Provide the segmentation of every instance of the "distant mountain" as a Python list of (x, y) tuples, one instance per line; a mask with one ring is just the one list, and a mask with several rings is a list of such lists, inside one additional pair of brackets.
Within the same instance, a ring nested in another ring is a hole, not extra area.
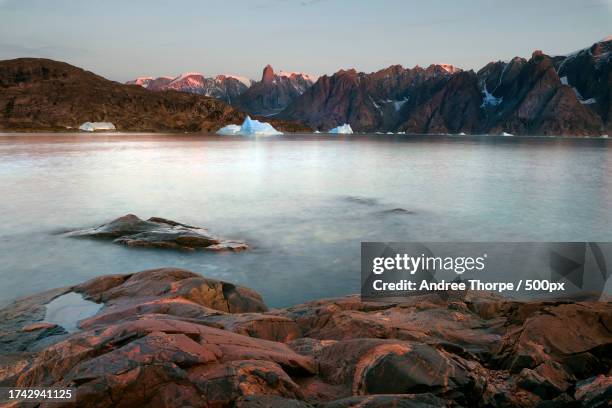
[(277, 117), (292, 120), (300, 120), (321, 131), (348, 122), (355, 131), (400, 131), (412, 133), (487, 133), (500, 134), (504, 132), (520, 135), (573, 135), (577, 136), (607, 134), (611, 131), (610, 92), (612, 88), (611, 65), (611, 39), (608, 38), (588, 48), (564, 57), (550, 57), (537, 50), (529, 60), (517, 57), (508, 62), (491, 62), (476, 73), (458, 69), (446, 64), (432, 65), (425, 69), (417, 66), (411, 69), (397, 65), (369, 74), (359, 73), (354, 70), (342, 70), (331, 76), (323, 76), (309, 89), (290, 103)]
[(462, 71), (445, 63), (444, 65), (432, 65), (427, 68), (416, 67), (411, 70), (397, 65), (369, 74), (359, 73), (352, 69), (339, 71), (331, 76), (323, 76), (310, 88), (288, 106), (278, 117), (298, 117), (312, 126), (322, 130), (327, 130), (340, 124), (349, 123), (355, 131), (381, 131), (394, 130), (400, 125), (402, 114), (408, 106), (418, 106), (430, 98), (456, 73)]
[[(75, 129), (84, 122), (112, 122), (118, 130), (145, 131), (214, 131), (229, 123), (241, 123), (246, 115), (223, 102), (206, 96), (169, 90), (156, 92), (149, 91), (139, 86), (126, 85), (111, 81), (87, 71), (65, 63), (45, 59), (22, 58), (13, 60), (0, 61), (0, 130), (58, 130)], [(287, 131), (308, 130), (303, 125), (271, 120), (275, 128)], [(150, 79), (139, 79), (140, 83), (152, 83)]]
[(208, 96), (230, 103), (239, 95), (247, 90), (251, 85), (252, 81), (246, 78), (230, 75), (219, 75), (215, 77), (206, 77), (200, 73), (192, 72), (188, 73), (184, 73), (176, 77), (161, 77), (157, 78), (147, 77), (141, 77), (125, 83), (129, 85), (139, 85), (147, 89), (155, 91), (168, 90), (174, 90)]
[(254, 114), (266, 116), (274, 115), (287, 107), (291, 102), (310, 88), (316, 79), (308, 74), (292, 72), (280, 72), (276, 74), (271, 66), (269, 64), (264, 68), (261, 81), (254, 83), (250, 88), (240, 95), (232, 102), (234, 106), (244, 111)]

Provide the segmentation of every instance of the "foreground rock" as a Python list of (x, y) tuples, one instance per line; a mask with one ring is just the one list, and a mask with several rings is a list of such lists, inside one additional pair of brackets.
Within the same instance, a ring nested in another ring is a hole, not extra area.
[[(356, 296), (311, 302), (286, 309), (268, 311), (260, 296), (250, 289), (211, 279), (180, 269), (156, 269), (133, 274), (102, 276), (76, 286), (53, 290), (18, 300), (0, 313), (0, 386), (76, 387), (79, 406), (110, 407), (146, 406), (163, 407), (187, 406), (198, 407), (436, 407), (451, 406), (482, 407), (609, 406), (612, 389), (612, 304), (605, 302), (514, 302), (484, 293), (468, 293), (460, 298), (423, 295), (407, 299), (402, 303), (363, 302)], [(70, 293), (103, 306), (96, 314), (80, 320), (75, 334), (46, 321), (45, 305)]]
[(206, 229), (188, 225), (157, 217), (152, 217), (145, 221), (132, 214), (128, 214), (103, 225), (88, 229), (71, 231), (64, 234), (69, 237), (78, 237), (104, 239), (110, 239), (116, 243), (123, 244), (129, 247), (159, 248), (189, 250), (203, 249), (210, 251), (232, 251), (236, 252), (248, 249), (248, 245), (242, 241), (226, 240), (210, 235)]

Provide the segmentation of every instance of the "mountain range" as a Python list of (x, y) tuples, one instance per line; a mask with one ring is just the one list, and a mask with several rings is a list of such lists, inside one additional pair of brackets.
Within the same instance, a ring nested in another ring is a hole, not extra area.
[[(78, 128), (83, 122), (111, 122), (121, 131), (179, 131), (183, 132), (214, 131), (228, 124), (241, 123), (247, 115), (220, 100), (200, 94), (176, 91), (171, 89), (152, 92), (140, 86), (120, 84), (66, 63), (45, 59), (29, 58), (0, 61), (0, 130), (35, 131), (61, 131)], [(296, 123), (269, 119), (277, 129), (287, 131), (309, 131), (307, 127)]]
[(218, 75), (214, 77), (205, 77), (202, 73), (191, 72), (189, 73), (184, 73), (176, 77), (169, 77), (167, 76), (155, 78), (151, 77), (140, 77), (132, 81), (129, 81), (125, 84), (132, 85), (138, 85), (152, 91), (173, 90), (203, 95), (222, 100), (227, 103), (231, 103), (234, 98), (248, 90), (253, 81), (247, 78), (229, 75)]
[(261, 80), (257, 82), (247, 78), (233, 75), (219, 75), (215, 77), (206, 77), (199, 73), (183, 73), (176, 77), (165, 76), (156, 78), (150, 77), (141, 77), (125, 83), (129, 85), (138, 85), (150, 90), (156, 91), (173, 89), (179, 91), (210, 96), (222, 100), (235, 106), (239, 109), (254, 115), (270, 116), (278, 113), (284, 109), (295, 99), (307, 90), (315, 82), (316, 78), (305, 73), (289, 72), (282, 71), (275, 73), (272, 66), (268, 65), (264, 68)]
[(395, 132), (437, 134), (493, 134), (587, 136), (608, 135), (611, 129), (612, 114), (610, 100), (612, 85), (612, 36), (567, 56), (550, 56), (536, 50), (529, 59), (516, 57), (508, 61), (491, 62), (477, 71), (460, 69), (448, 64), (435, 64), (425, 67), (405, 68), (397, 64), (370, 74), (348, 69), (317, 78), (303, 73), (274, 72), (271, 66), (265, 66), (260, 82), (232, 75), (207, 76), (191, 72), (172, 77), (141, 77), (124, 85), (65, 63), (46, 59), (28, 58), (0, 61), (0, 130), (63, 130), (77, 127), (85, 121), (113, 122), (119, 130), (144, 131), (213, 131), (224, 125), (241, 122), (247, 113), (261, 116), (280, 130), (293, 131), (326, 130), (347, 123), (357, 132)]
[[(417, 66), (408, 69), (397, 64), (373, 73), (358, 72), (353, 69), (341, 70), (329, 76), (322, 76), (316, 79), (306, 74), (276, 75), (270, 65), (265, 67), (261, 80), (239, 89), (230, 97), (227, 91), (220, 96), (208, 94), (223, 99), (242, 111), (286, 120), (303, 122), (314, 129), (324, 131), (347, 122), (355, 131), (378, 132), (495, 134), (592, 136), (608, 134), (611, 128), (610, 93), (612, 86), (612, 36), (566, 56), (550, 56), (536, 50), (529, 59), (516, 57), (508, 61), (491, 62), (476, 72), (463, 70), (448, 64), (434, 64), (424, 68)], [(200, 93), (199, 88), (184, 86), (177, 90)], [(152, 83), (143, 86), (154, 90)]]

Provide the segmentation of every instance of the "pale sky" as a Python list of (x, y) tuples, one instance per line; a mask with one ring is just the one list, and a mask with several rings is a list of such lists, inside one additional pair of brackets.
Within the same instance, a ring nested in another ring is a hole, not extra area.
[(316, 75), (331, 74), (342, 68), (355, 68), (360, 71), (371, 72), (393, 64), (408, 66), (449, 63), (465, 69), (478, 69), (491, 60), (506, 60), (516, 56), (529, 57), (535, 48), (552, 55), (565, 54), (590, 45), (612, 33), (612, 0), (318, 0), (170, 1), (0, 0), (0, 60), (21, 57), (43, 57), (64, 61), (92, 71), (110, 79), (124, 81), (139, 76), (175, 75), (187, 71), (197, 71), (207, 75), (230, 73), (259, 79), (264, 66), (269, 63), (277, 70), (309, 72)]

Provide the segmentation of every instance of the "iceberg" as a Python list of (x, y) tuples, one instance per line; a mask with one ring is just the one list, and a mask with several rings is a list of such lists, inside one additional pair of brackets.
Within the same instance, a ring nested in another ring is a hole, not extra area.
[(226, 126), (219, 129), (216, 133), (219, 135), (235, 135), (239, 133), (241, 129), (241, 126), (232, 124)]
[(268, 123), (254, 120), (247, 116), (241, 126), (231, 124), (221, 128), (216, 133), (220, 135), (232, 135), (253, 136), (266, 135), (264, 136), (275, 135), (282, 135), (283, 133), (276, 130), (273, 126)]
[(350, 125), (351, 124), (344, 124), (336, 127), (332, 129), (327, 133), (340, 134), (353, 134), (353, 131)]
[(84, 131), (90, 132), (99, 131), (112, 131), (116, 130), (115, 126), (112, 123), (108, 122), (86, 122), (81, 125), (80, 124), (79, 130)]
[(509, 133), (508, 133), (504, 131), (501, 135), (504, 136), (514, 136), (513, 134)]

